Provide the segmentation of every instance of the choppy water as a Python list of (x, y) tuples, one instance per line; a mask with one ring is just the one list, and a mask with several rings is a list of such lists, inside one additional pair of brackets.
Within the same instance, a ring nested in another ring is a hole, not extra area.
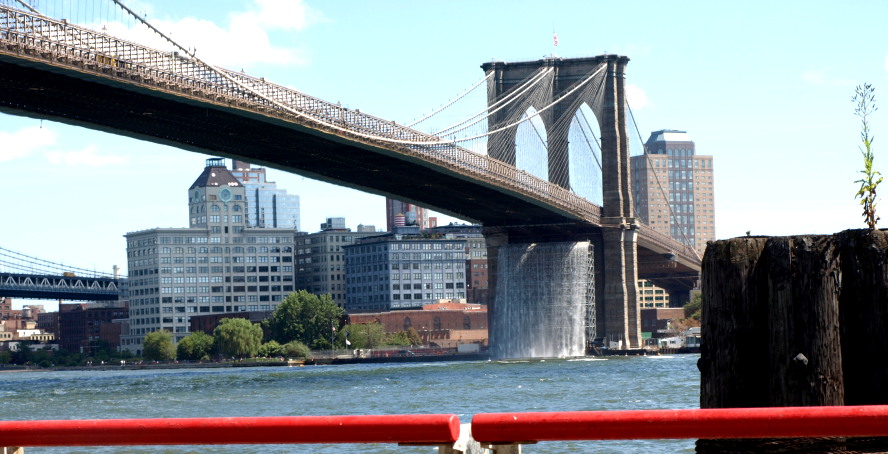
[[(0, 420), (48, 419), (91, 419), (180, 417), (446, 413), (455, 413), (466, 424), (476, 412), (559, 411), (698, 408), (699, 404), (699, 374), (696, 367), (697, 354), (668, 356), (588, 358), (572, 360), (550, 360), (483, 362), (405, 363), (269, 368), (187, 369), (150, 371), (95, 371), (0, 373)], [(27, 448), (27, 453), (270, 453), (434, 453), (434, 448), (381, 445), (303, 445)], [(693, 440), (651, 441), (547, 442), (523, 447), (525, 453), (587, 452), (608, 453), (693, 452)]]

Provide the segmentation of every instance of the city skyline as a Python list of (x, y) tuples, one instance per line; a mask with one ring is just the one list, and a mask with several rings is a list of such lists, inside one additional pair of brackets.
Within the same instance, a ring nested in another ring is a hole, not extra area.
[[(888, 5), (863, 1), (864, 8), (792, 2), (777, 4), (753, 2), (741, 6), (692, 2), (682, 8), (650, 2), (645, 8), (567, 1), (538, 5), (533, 2), (510, 2), (508, 9), (489, 4), (426, 2), (421, 8), (407, 2), (335, 4), (238, 0), (220, 1), (210, 10), (191, 3), (140, 0), (139, 5), (155, 25), (197, 48), (202, 58), (295, 88), (313, 96), (404, 123), (447, 102), (483, 76), (479, 66), (489, 60), (534, 60), (554, 53), (564, 57), (616, 53), (628, 56), (627, 81), (630, 102), (642, 136), (659, 129), (681, 129), (693, 136), (698, 152), (718, 161), (715, 193), (717, 238), (756, 234), (829, 233), (847, 228), (864, 228), (854, 196), (861, 161), (858, 150), (859, 120), (853, 116), (853, 86), (867, 81), (877, 87), (877, 102), (888, 75), (888, 47), (880, 40), (878, 19), (888, 13)], [(2, 186), (8, 215), (2, 228), (3, 247), (47, 260), (109, 272), (114, 264), (126, 267), (124, 233), (157, 227), (186, 227), (188, 220), (178, 209), (196, 172), (208, 156), (52, 122), (0, 114), (0, 164), (5, 171)], [(267, 178), (301, 199), (301, 229), (312, 233), (328, 217), (345, 217), (353, 230), (359, 223), (385, 228), (385, 199), (270, 169)], [(871, 119), (876, 138), (888, 126), (881, 111)], [(879, 143), (875, 141), (876, 169), (888, 169)], [(597, 21), (589, 28), (588, 16), (632, 18), (627, 21)], [(560, 38), (556, 49), (552, 41), (552, 21)], [(138, 218), (134, 212), (152, 212), (151, 218)], [(440, 225), (457, 219), (438, 215)], [(465, 32), (452, 32), (454, 22)]]

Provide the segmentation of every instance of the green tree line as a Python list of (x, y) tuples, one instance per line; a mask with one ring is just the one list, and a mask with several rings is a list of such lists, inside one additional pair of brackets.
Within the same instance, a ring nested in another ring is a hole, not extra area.
[[(178, 360), (203, 361), (225, 358), (279, 357), (307, 358), (311, 350), (342, 349), (366, 349), (387, 346), (419, 346), (423, 342), (415, 329), (388, 334), (380, 323), (345, 325), (346, 312), (334, 303), (329, 295), (316, 295), (303, 290), (291, 294), (280, 303), (270, 317), (260, 323), (253, 323), (243, 318), (223, 318), (212, 333), (192, 332), (174, 345), (173, 334), (166, 330), (160, 330), (149, 333), (143, 339), (142, 359), (152, 361), (167, 361)], [(95, 362), (134, 358), (127, 353), (116, 354), (107, 345), (105, 349), (97, 348), (97, 354), (89, 356), (60, 351), (48, 352), (32, 352), (25, 346), (21, 352), (0, 352), (0, 363), (33, 364), (49, 367), (56, 365), (81, 365), (92, 359)]]

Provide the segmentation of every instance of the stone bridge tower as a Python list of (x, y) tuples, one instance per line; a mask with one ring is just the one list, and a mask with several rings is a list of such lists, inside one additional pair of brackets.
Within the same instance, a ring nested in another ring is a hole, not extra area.
[[(528, 91), (508, 107), (495, 112), (489, 120), (491, 127), (516, 122), (532, 107), (538, 111), (563, 96), (597, 70), (604, 79), (593, 89), (580, 89), (539, 115), (546, 127), (550, 182), (566, 188), (570, 186), (569, 176), (568, 137), (570, 121), (577, 111), (575, 106), (585, 102), (595, 114), (601, 133), (601, 153), (603, 205), (600, 231), (565, 230), (552, 241), (591, 241), (595, 250), (595, 297), (597, 336), (613, 341), (622, 341), (623, 348), (638, 348), (642, 346), (640, 319), (637, 301), (637, 229), (631, 192), (629, 150), (625, 105), (624, 74), (628, 56), (604, 55), (599, 57), (571, 59), (551, 58), (525, 62), (491, 62), (481, 65), (486, 73), (494, 73), (488, 84), (488, 102), (491, 106), (503, 95), (514, 89), (522, 89), (523, 83), (541, 69), (551, 69), (541, 82), (542, 87)], [(553, 236), (528, 234), (526, 226), (521, 234), (506, 227), (486, 228), (486, 235), (491, 246), (488, 257), (495, 260), (498, 245), (527, 241), (539, 241)], [(508, 128), (489, 137), (488, 146), (490, 156), (510, 164), (515, 165), (515, 128)], [(490, 285), (491, 291), (495, 295), (495, 275)]]

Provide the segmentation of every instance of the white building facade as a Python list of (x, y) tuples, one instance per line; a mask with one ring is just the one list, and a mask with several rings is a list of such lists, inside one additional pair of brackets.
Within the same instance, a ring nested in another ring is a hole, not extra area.
[(190, 316), (247, 311), (273, 310), (286, 296), (294, 291), (293, 243), (294, 229), (251, 228), (247, 226), (244, 216), (247, 206), (244, 187), (225, 167), (222, 159), (209, 159), (203, 173), (189, 189), (190, 226), (186, 228), (155, 228), (126, 234), (130, 292), (129, 333), (121, 336), (121, 347), (140, 355), (144, 336), (154, 331), (164, 329), (173, 333), (173, 341), (177, 342), (190, 333)]

